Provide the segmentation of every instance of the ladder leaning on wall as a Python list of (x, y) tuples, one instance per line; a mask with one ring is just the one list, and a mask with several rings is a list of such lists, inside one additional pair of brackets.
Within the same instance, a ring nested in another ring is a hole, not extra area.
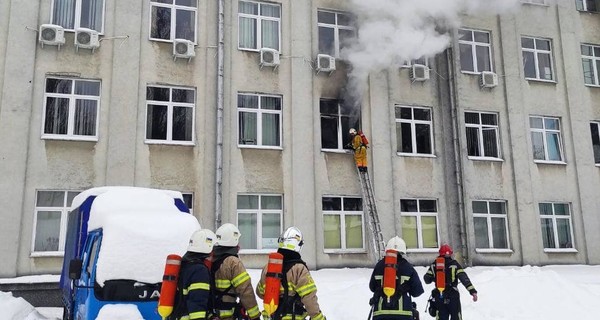
[(373, 255), (376, 261), (380, 260), (383, 256), (385, 252), (385, 244), (384, 242), (374, 197), (374, 193), (370, 177), (368, 171), (359, 171), (357, 166), (357, 170), (360, 180), (363, 199), (363, 210), (367, 217), (369, 229), (372, 234), (373, 251)]

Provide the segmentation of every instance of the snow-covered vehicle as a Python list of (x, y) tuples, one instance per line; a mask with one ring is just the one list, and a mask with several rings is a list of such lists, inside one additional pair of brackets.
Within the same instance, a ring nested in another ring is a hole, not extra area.
[(100, 187), (87, 190), (75, 197), (69, 214), (63, 266), (60, 281), (64, 306), (63, 320), (96, 319), (105, 305), (128, 304), (136, 306), (142, 319), (161, 319), (157, 311), (157, 304), (159, 297), (165, 260), (168, 254), (183, 254), (186, 250), (191, 234), (200, 227), (197, 219), (190, 213), (180, 192), (164, 190), (130, 187)]

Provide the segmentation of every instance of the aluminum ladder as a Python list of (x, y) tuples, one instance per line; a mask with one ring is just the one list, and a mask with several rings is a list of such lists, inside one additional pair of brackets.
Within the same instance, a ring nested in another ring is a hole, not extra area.
[(363, 195), (363, 210), (367, 217), (369, 230), (372, 234), (372, 242), (374, 251), (373, 251), (375, 260), (378, 261), (385, 255), (385, 243), (383, 239), (380, 222), (377, 211), (372, 184), (368, 171), (359, 171), (357, 166), (357, 171), (360, 179), (362, 195)]

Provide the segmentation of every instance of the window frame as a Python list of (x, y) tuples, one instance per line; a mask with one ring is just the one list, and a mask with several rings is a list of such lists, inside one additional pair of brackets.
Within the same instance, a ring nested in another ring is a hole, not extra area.
[[(75, 7), (75, 15), (74, 28), (72, 29), (63, 27), (65, 31), (71, 32), (75, 32), (76, 29), (81, 28), (80, 23), (81, 25), (81, 19), (82, 1), (86, 0), (73, 0), (76, 2)], [(103, 2), (102, 9), (102, 13), (101, 26), (100, 30), (95, 30), (100, 35), (104, 35), (105, 22), (106, 16), (106, 4), (107, 0), (102, 0)], [(50, 10), (50, 23), (54, 23), (54, 10), (55, 2), (60, 0), (52, 0)]]
[[(70, 200), (72, 201), (76, 195), (82, 192), (81, 191), (75, 190), (45, 189), (35, 189), (33, 224), (32, 227), (32, 234), (30, 252), (30, 257), (57, 257), (64, 256), (64, 252), (66, 239), (68, 218), (68, 214), (70, 211), (72, 203), (68, 203), (69, 199), (69, 193), (77, 193)], [(38, 222), (38, 213), (41, 211), (51, 211), (56, 212), (60, 211), (61, 216), (60, 219), (60, 226), (58, 238), (58, 251), (35, 251)], [(64, 195), (63, 202), (63, 206), (59, 207), (45, 206), (38, 206), (38, 202), (39, 192), (62, 192)]]
[[(240, 248), (240, 254), (246, 254), (269, 253), (273, 252), (274, 248), (262, 248), (262, 244), (263, 236), (262, 238), (263, 214), (278, 214), (280, 222), (278, 236), (283, 232), (284, 220), (283, 214), (284, 210), (284, 198), (283, 194), (255, 193), (239, 193), (236, 197), (236, 226), (240, 226), (239, 220), (240, 214), (256, 214), (256, 223), (257, 249)], [(258, 207), (255, 209), (238, 209), (237, 196), (258, 196)], [(276, 197), (280, 197), (281, 201), (281, 209), (261, 209), (261, 201), (263, 196)]]
[[(597, 8), (594, 10), (588, 10), (588, 2), (585, 0), (576, 0), (576, 10), (580, 12), (595, 13), (600, 13), (600, 1), (596, 0), (594, 1), (596, 4)], [(581, 9), (579, 9), (580, 7), (581, 5)]]
[[(594, 158), (595, 166), (600, 167), (600, 121), (591, 121), (590, 124), (590, 131), (592, 142), (592, 149)], [(594, 133), (593, 134), (592, 127), (593, 126), (595, 126), (598, 134), (598, 136), (594, 137)], [(594, 138), (599, 142), (597, 145), (599, 147), (595, 148), (594, 142)]]
[[(584, 76), (584, 85), (590, 87), (600, 87), (600, 49), (600, 45), (596, 45), (592, 44), (582, 43), (580, 48), (587, 47), (591, 47), (592, 56), (582, 54), (582, 69), (583, 67), (583, 60), (586, 59), (591, 60), (592, 64), (592, 69), (594, 72), (594, 78), (592, 79), (594, 83), (590, 84), (585, 82), (585, 73)], [(599, 55), (596, 55), (596, 51), (598, 51)]]
[[(237, 18), (237, 46), (238, 50), (243, 51), (247, 51), (260, 52), (261, 49), (265, 47), (263, 46), (262, 33), (262, 20), (274, 21), (278, 21), (278, 48), (274, 49), (281, 53), (281, 45), (282, 37), (281, 33), (282, 29), (281, 25), (282, 23), (282, 14), (283, 12), (281, 3), (259, 1), (247, 0), (238, 0), (237, 3), (238, 7)], [(252, 19), (256, 22), (256, 48), (246, 48), (240, 47), (240, 32), (241, 30), (240, 25), (240, 20), (242, 17)], [(280, 10), (279, 9), (280, 18), (275, 17), (261, 16), (260, 9), (262, 4), (274, 6), (278, 6)], [(258, 5), (258, 10), (259, 10), (257, 15), (244, 13), (239, 12), (239, 3), (241, 2), (254, 3)]]
[[(498, 153), (496, 157), (484, 155), (480, 156), (469, 155), (469, 143), (468, 134), (466, 139), (467, 151), (468, 159), (475, 160), (482, 160), (501, 161), (503, 160), (500, 140), (499, 119), (499, 114), (495, 112), (475, 111), (465, 111), (464, 114), (470, 113), (474, 113), (478, 114), (479, 120), (479, 124), (467, 123), (465, 118), (465, 134), (468, 128), (476, 128), (478, 137), (478, 149), (481, 155), (485, 153), (485, 145), (483, 133), (484, 129), (489, 130), (495, 131), (496, 135), (496, 148)], [(483, 114), (494, 115), (496, 118), (496, 125), (483, 124), (482, 117)]]
[[(477, 247), (477, 241), (475, 241), (476, 252), (512, 252), (510, 238), (509, 226), (508, 221), (508, 212), (507, 206), (508, 204), (506, 200), (498, 200), (478, 199), (471, 201), (473, 218), (473, 224), (475, 227), (475, 218), (485, 218), (486, 220), (488, 239), (488, 243), (490, 247), (486, 248), (481, 248)], [(494, 248), (494, 236), (492, 223), (492, 219), (503, 219), (506, 235), (505, 233), (507, 248)], [(490, 213), (490, 203), (501, 203), (503, 206), (504, 214)], [(487, 213), (475, 213), (473, 207), (475, 202), (486, 202), (486, 207)], [(474, 234), (476, 238), (476, 230), (474, 230)]]
[[(403, 62), (401, 68), (410, 68), (414, 65), (419, 64), (426, 66), (428, 69), (429, 67), (429, 58), (425, 57), (420, 57), (422, 58), (408, 60)], [(418, 63), (416, 62), (422, 62), (420, 61), (424, 62), (424, 64)]]
[[(401, 219), (400, 220), (400, 224), (402, 224), (402, 217), (416, 217), (417, 248), (409, 248), (407, 245), (407, 252), (437, 252), (441, 244), (440, 241), (440, 228), (439, 201), (435, 198), (401, 198), (399, 201), (400, 206), (399, 211)], [(424, 247), (422, 217), (434, 217), (436, 222), (436, 241), (437, 243), (435, 247), (428, 248)], [(402, 211), (402, 201), (417, 201), (417, 211), (412, 212), (410, 211)], [(421, 211), (421, 201), (435, 201), (435, 212), (425, 212)]]
[[(521, 36), (521, 59), (523, 59), (523, 72), (525, 80), (532, 81), (536, 81), (552, 83), (557, 83), (557, 78), (556, 71), (553, 54), (553, 43), (552, 39), (548, 38), (528, 36)], [(543, 79), (540, 72), (539, 67), (539, 54), (548, 54), (550, 59), (550, 63), (551, 73), (552, 79)], [(523, 56), (525, 52), (529, 52), (533, 53), (536, 76), (535, 78), (527, 77), (525, 74), (525, 59)], [(536, 40), (544, 41), (548, 41), (550, 50), (537, 49), (537, 45)], [(523, 48), (522, 42), (524, 38), (532, 39), (534, 44), (534, 48)]]
[[(194, 194), (193, 192), (186, 192), (182, 191), (182, 199), (184, 203), (188, 207), (189, 211), (190, 214), (193, 215), (194, 201), (195, 201)], [(190, 200), (191, 201), (186, 201), (186, 196), (189, 196)]]
[[(173, 43), (176, 38), (176, 28), (177, 24), (176, 13), (177, 9), (185, 10), (194, 12), (194, 35), (193, 44), (197, 46), (198, 40), (198, 1), (196, 0), (196, 6), (194, 7), (185, 6), (176, 4), (176, 0), (171, 0), (173, 3), (168, 3), (156, 2), (159, 0), (150, 0), (149, 20), (148, 39), (151, 41), (163, 42), (168, 43)], [(152, 38), (152, 28), (153, 20), (152, 16), (153, 10), (152, 12), (153, 7), (169, 8), (171, 12), (170, 39)]]
[(537, 5), (544, 6), (548, 6), (548, 3), (547, 5), (546, 0), (520, 0), (520, 2), (524, 4)]
[[(349, 136), (348, 132), (344, 132), (343, 123), (342, 119), (345, 117), (349, 118), (349, 124), (349, 128), (355, 128), (357, 129), (361, 127), (361, 116), (362, 108), (360, 105), (358, 114), (350, 113), (342, 113), (342, 104), (344, 102), (338, 99), (323, 98), (319, 98), (319, 128), (321, 136), (321, 140), (319, 143), (321, 144), (320, 149), (323, 152), (327, 152), (348, 153), (344, 141), (346, 141), (345, 137)], [(333, 114), (321, 112), (321, 101), (334, 101), (337, 106), (337, 113), (335, 114), (337, 125), (337, 148), (323, 148), (323, 131), (322, 122), (323, 118), (329, 119), (333, 118)], [(351, 138), (347, 138), (348, 143), (352, 142)], [(354, 123), (350, 122), (353, 118), (357, 121)]]
[[(74, 78), (55, 76), (47, 76), (44, 81), (44, 89), (42, 117), (41, 139), (56, 140), (67, 140), (84, 141), (97, 142), (99, 137), (99, 127), (102, 90), (102, 81), (97, 79)], [(48, 98), (55, 98), (68, 99), (69, 101), (68, 107), (67, 130), (66, 134), (45, 133), (47, 105)], [(96, 101), (95, 130), (95, 135), (74, 135), (75, 120), (76, 102), (78, 100), (91, 100)], [(47, 81), (50, 79), (65, 80), (71, 81), (71, 94), (58, 93), (46, 92)], [(93, 82), (98, 83), (99, 89), (98, 87), (99, 96), (85, 95), (79, 95), (75, 94), (75, 86), (77, 81), (82, 82)]]
[[(532, 150), (531, 148), (534, 163), (559, 164), (566, 164), (564, 149), (563, 139), (562, 134), (562, 125), (560, 117), (547, 116), (529, 115), (530, 125), (530, 135)], [(557, 134), (558, 138), (560, 160), (549, 160), (547, 133)], [(537, 132), (542, 133), (544, 152), (544, 159), (535, 159), (534, 144), (533, 134)], [(559, 129), (545, 129), (546, 125), (545, 120), (548, 119), (557, 120), (559, 125)], [(531, 118), (539, 118), (542, 120), (543, 128), (531, 128)]]
[[(459, 60), (463, 58), (460, 54), (460, 44), (471, 46), (471, 54), (473, 67), (474, 71), (468, 70), (463, 70), (461, 65), (460, 72), (466, 74), (474, 74), (478, 75), (485, 71), (486, 72), (494, 72), (493, 56), (492, 43), (492, 35), (490, 31), (473, 29), (467, 28), (459, 28), (458, 32), (463, 31), (467, 31), (471, 33), (471, 38), (474, 40), (463, 40), (458, 37), (459, 55)], [(478, 70), (478, 64), (477, 47), (487, 47), (488, 51), (490, 70)], [(488, 34), (489, 43), (480, 42), (475, 40), (475, 32), (484, 33)]]
[[(323, 195), (321, 198), (321, 207), (322, 219), (326, 216), (327, 215), (340, 217), (340, 248), (325, 248), (325, 234), (323, 233), (324, 240), (322, 249), (325, 254), (354, 253), (363, 253), (367, 252), (366, 243), (366, 238), (367, 236), (365, 232), (367, 229), (365, 225), (365, 213), (364, 215), (365, 206), (363, 197), (359, 196), (350, 196), (346, 195), (342, 196), (338, 195)], [(345, 217), (348, 216), (360, 216), (361, 220), (361, 228), (362, 238), (361, 240), (362, 248), (347, 248), (347, 243), (345, 235), (346, 229), (346, 224)], [(323, 198), (339, 198), (342, 206), (340, 211), (332, 210), (323, 210)], [(346, 211), (343, 204), (345, 198), (360, 199), (362, 210), (360, 211)], [(325, 232), (325, 223), (323, 219), (323, 232)]]
[[(354, 18), (351, 13), (347, 12), (336, 11), (325, 9), (317, 9), (317, 40), (319, 45), (320, 41), (320, 35), (319, 28), (323, 27), (333, 29), (334, 31), (334, 41), (333, 45), (334, 49), (334, 53), (333, 58), (340, 59), (341, 48), (340, 37), (340, 30), (354, 31), (354, 37), (358, 36), (357, 35), (357, 27), (353, 26), (338, 25), (338, 17), (341, 15), (348, 16), (349, 20), (354, 22)], [(320, 12), (335, 14), (335, 24), (332, 24), (323, 22), (319, 22), (318, 17)], [(329, 54), (327, 53), (321, 52), (318, 50), (320, 54)], [(320, 46), (317, 44), (317, 48)]]
[[(253, 93), (245, 92), (238, 92), (236, 96), (236, 104), (240, 95), (247, 96), (256, 96), (258, 99), (258, 106), (256, 109), (248, 108), (241, 108), (236, 105), (237, 125), (237, 144), (238, 148), (261, 149), (283, 150), (283, 96), (274, 94)], [(278, 145), (275, 146), (263, 145), (262, 118), (262, 114), (275, 114), (279, 115), (279, 138)], [(243, 112), (257, 114), (256, 126), (257, 128), (257, 144), (253, 145), (249, 144), (240, 144), (241, 127), (240, 126), (240, 114)], [(262, 109), (262, 97), (279, 98), (281, 108), (278, 110)]]
[[(558, 202), (549, 201), (538, 203), (538, 210), (540, 222), (540, 228), (543, 227), (542, 223), (542, 219), (549, 219), (552, 221), (552, 225), (554, 241), (554, 247), (547, 248), (544, 243), (543, 238), (543, 229), (541, 229), (542, 235), (542, 245), (545, 252), (576, 252), (575, 240), (573, 226), (572, 212), (573, 212), (571, 204), (567, 202)], [(557, 219), (568, 220), (569, 224), (569, 233), (571, 240), (571, 248), (560, 248), (558, 233), (558, 228)], [(556, 210), (555, 206), (556, 204), (565, 205), (569, 212), (569, 214), (564, 216), (559, 216), (555, 214)], [(540, 206), (543, 204), (552, 204), (552, 215), (542, 215)]]
[[(397, 118), (394, 112), (395, 126), (396, 130), (401, 123), (409, 123), (411, 127), (411, 134), (412, 152), (406, 152), (398, 151), (398, 148), (400, 141), (397, 141), (396, 146), (396, 154), (400, 156), (425, 157), (435, 157), (435, 149), (434, 128), (433, 123), (434, 119), (433, 108), (429, 107), (422, 106), (394, 105), (394, 111), (397, 109), (407, 108), (411, 109), (411, 115), (412, 119), (407, 119)], [(424, 125), (425, 124), (429, 126), (429, 133), (430, 137), (429, 141), (431, 153), (418, 153), (417, 147), (416, 134), (416, 125), (418, 124)], [(430, 115), (431, 120), (414, 120), (414, 109), (419, 109), (428, 110)], [(396, 135), (396, 139), (398, 139), (397, 134)]]
[[(196, 142), (196, 133), (195, 129), (196, 123), (196, 111), (198, 98), (197, 95), (197, 91), (195, 87), (176, 86), (161, 84), (152, 84), (150, 83), (145, 86), (145, 94), (150, 87), (159, 88), (165, 88), (169, 89), (169, 101), (148, 100), (146, 96), (145, 109), (145, 118), (144, 125), (145, 129), (144, 134), (144, 144), (150, 144), (175, 145), (186, 146), (194, 146)], [(158, 139), (148, 139), (148, 109), (150, 105), (167, 106), (167, 120), (166, 137), (164, 140)], [(173, 111), (174, 107), (183, 107), (192, 109), (191, 139), (190, 141), (184, 140), (173, 140), (172, 133), (173, 135)], [(173, 89), (186, 90), (192, 90), (194, 93), (194, 103), (182, 102), (173, 102)]]

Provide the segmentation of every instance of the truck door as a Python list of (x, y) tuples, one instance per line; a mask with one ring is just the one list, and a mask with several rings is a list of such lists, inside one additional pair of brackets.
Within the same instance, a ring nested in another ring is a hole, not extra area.
[(92, 311), (98, 307), (98, 302), (94, 295), (95, 276), (97, 259), (102, 237), (101, 231), (89, 232), (83, 256), (81, 277), (77, 282), (75, 288), (76, 291), (75, 300), (77, 319), (87, 319), (90, 311)]

